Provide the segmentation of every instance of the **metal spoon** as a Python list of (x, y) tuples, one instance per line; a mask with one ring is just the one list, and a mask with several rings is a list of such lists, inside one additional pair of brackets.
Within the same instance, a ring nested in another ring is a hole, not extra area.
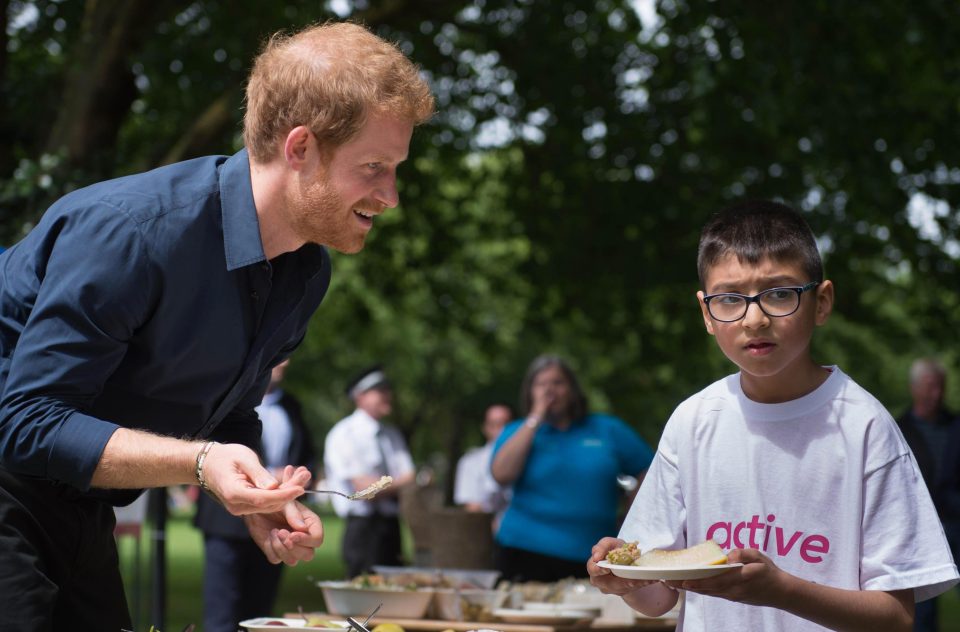
[(304, 493), (323, 494), (334, 494), (352, 500), (370, 500), (378, 493), (392, 484), (393, 480), (391, 476), (382, 476), (379, 480), (360, 491), (348, 495), (338, 491), (332, 490), (313, 490), (307, 489)]

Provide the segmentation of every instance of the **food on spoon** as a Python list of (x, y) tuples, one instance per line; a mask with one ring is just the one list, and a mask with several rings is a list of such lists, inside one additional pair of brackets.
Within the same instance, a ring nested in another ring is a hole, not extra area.
[(637, 542), (626, 543), (608, 552), (605, 560), (612, 564), (619, 565), (631, 565), (640, 557), (641, 553)]
[(381, 491), (392, 484), (394, 478), (384, 475), (377, 481), (365, 488), (351, 495), (351, 499), (359, 499), (368, 500), (372, 498)]
[(677, 550), (663, 550), (655, 549), (642, 554), (632, 564), (636, 566), (669, 568), (678, 567), (717, 565), (727, 563), (727, 556), (716, 542), (708, 540), (704, 542), (689, 548)]

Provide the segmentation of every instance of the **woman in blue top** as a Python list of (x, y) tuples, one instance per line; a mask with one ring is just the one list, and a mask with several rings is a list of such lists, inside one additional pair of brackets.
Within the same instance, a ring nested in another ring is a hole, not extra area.
[(608, 415), (587, 413), (587, 401), (571, 368), (559, 357), (542, 354), (531, 363), (524, 378), (521, 391), (521, 411), (526, 417), (508, 424), (497, 440), (491, 467), (494, 477), (501, 485), (513, 485), (513, 495), (496, 536), (500, 548), (499, 567), (504, 578), (513, 581), (554, 581), (567, 577), (587, 577), (585, 563), (595, 542), (604, 534), (616, 531), (617, 511), (623, 494), (616, 478), (622, 474), (636, 475), (641, 480), (655, 453), (637, 433), (618, 418)]

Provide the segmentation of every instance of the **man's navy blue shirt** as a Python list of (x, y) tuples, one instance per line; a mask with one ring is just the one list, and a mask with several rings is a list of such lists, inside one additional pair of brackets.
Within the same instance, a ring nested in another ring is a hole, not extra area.
[(118, 427), (142, 429), (177, 437), (205, 437), (257, 447), (261, 428), (254, 410), (267, 386), (271, 367), (290, 354), (306, 333), (307, 323), (327, 292), (331, 265), (324, 247), (309, 245), (267, 261), (264, 255), (253, 198), (247, 152), (234, 155), (201, 158), (102, 183), (72, 192), (55, 203), (27, 236), (0, 256), (0, 467), (19, 475), (56, 480), (86, 491), (107, 441)]

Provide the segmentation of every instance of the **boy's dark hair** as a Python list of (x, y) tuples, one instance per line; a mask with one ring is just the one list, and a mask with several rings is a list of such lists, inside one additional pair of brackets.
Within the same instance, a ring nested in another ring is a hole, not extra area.
[(698, 250), (698, 271), (701, 288), (705, 289), (705, 281), (708, 271), (726, 255), (733, 254), (742, 262), (755, 264), (765, 258), (781, 262), (799, 262), (809, 277), (808, 282), (823, 280), (823, 266), (813, 233), (803, 217), (795, 210), (783, 204), (762, 200), (751, 200), (728, 207), (715, 214), (702, 230)]

